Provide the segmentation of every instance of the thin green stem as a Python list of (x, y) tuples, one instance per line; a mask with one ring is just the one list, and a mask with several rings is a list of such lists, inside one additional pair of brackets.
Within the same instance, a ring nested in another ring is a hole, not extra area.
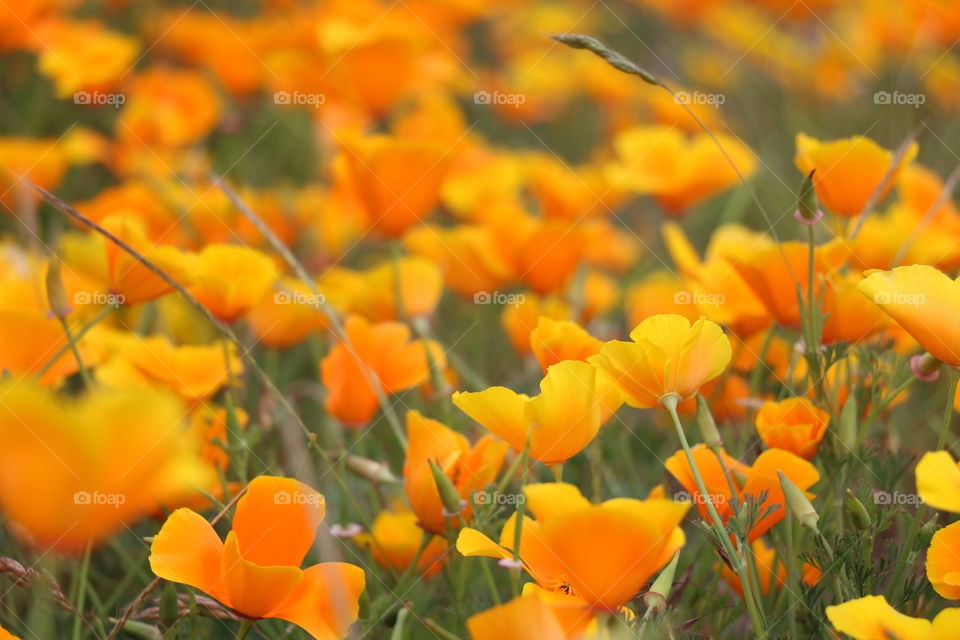
[(90, 388), (94, 385), (88, 370), (85, 366), (77, 345), (76, 340), (65, 317), (57, 317), (63, 329), (70, 348), (78, 365), (78, 370), (86, 388)]
[[(105, 307), (73, 336), (75, 340), (79, 340), (90, 330), (117, 308), (111, 305)], [(72, 345), (69, 343), (62, 347), (50, 358), (43, 365), (34, 376), (34, 380), (38, 380), (65, 354), (71, 350)]]

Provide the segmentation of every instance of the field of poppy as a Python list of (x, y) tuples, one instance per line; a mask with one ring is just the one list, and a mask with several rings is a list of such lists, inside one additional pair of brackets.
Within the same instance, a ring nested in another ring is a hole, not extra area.
[(960, 7), (956, 0), (233, 0), (0, 0), (0, 640), (709, 640), (960, 640), (960, 280), (960, 211), (953, 195), (960, 173)]

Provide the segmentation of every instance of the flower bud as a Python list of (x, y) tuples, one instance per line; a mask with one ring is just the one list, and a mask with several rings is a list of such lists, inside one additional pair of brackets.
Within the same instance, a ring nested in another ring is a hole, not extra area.
[(847, 398), (842, 409), (839, 422), (838, 433), (838, 437), (840, 441), (848, 451), (853, 452), (857, 444), (858, 418), (858, 407), (855, 395), (851, 393)]
[(61, 271), (61, 264), (58, 258), (52, 257), (48, 265), (46, 275), (46, 290), (48, 303), (51, 315), (58, 318), (66, 318), (72, 310), (69, 304), (62, 278)]
[(845, 509), (850, 518), (850, 520), (854, 527), (860, 530), (868, 530), (871, 526), (871, 519), (863, 503), (848, 489), (845, 491), (844, 505)]
[(666, 607), (667, 601), (674, 578), (679, 556), (679, 552), (677, 552), (669, 564), (660, 573), (649, 590), (643, 595), (644, 601), (648, 608), (653, 612), (657, 612), (662, 610)]
[(921, 355), (916, 355), (911, 358), (910, 363), (911, 369), (915, 376), (922, 381), (929, 382), (938, 380), (941, 362), (929, 353), (925, 353)]
[(711, 412), (707, 403), (701, 394), (697, 394), (697, 422), (703, 443), (710, 448), (718, 447), (722, 444), (722, 440)]
[(455, 516), (461, 513), (465, 506), (465, 502), (449, 478), (435, 461), (428, 460), (437, 487), (439, 492), (445, 516)]
[(819, 209), (819, 204), (814, 187), (813, 178), (815, 170), (812, 170), (804, 179), (800, 189), (795, 218), (800, 222), (807, 225), (812, 225), (819, 221), (823, 216), (823, 212)]
[(788, 478), (779, 470), (777, 471), (787, 506), (800, 525), (808, 528), (815, 533), (819, 533), (817, 525), (819, 517), (815, 509), (803, 492)]
[(387, 464), (359, 456), (348, 454), (344, 459), (347, 469), (353, 473), (375, 483), (388, 484), (400, 484), (399, 480), (391, 471)]

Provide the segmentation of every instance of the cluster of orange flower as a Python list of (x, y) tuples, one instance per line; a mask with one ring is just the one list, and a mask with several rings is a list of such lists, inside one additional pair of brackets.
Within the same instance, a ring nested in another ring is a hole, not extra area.
[[(12, 582), (0, 592), (0, 638), (222, 638), (471, 637), (476, 640), (692, 637), (960, 640), (960, 584), (960, 521), (942, 527), (930, 510), (960, 514), (960, 470), (951, 425), (960, 404), (960, 282), (960, 214), (951, 194), (958, 176), (920, 164), (918, 134), (898, 125), (903, 144), (879, 144), (866, 135), (795, 133), (790, 177), (779, 178), (753, 147), (765, 133), (726, 119), (721, 107), (733, 91), (791, 92), (791, 110), (813, 95), (834, 105), (867, 94), (878, 109), (954, 109), (960, 102), (960, 5), (952, 1), (629, 0), (611, 5), (541, 0), (262, 0), (255, 10), (112, 0), (94, 10), (78, 0), (0, 2), (0, 126), (0, 205), (8, 232), (0, 241), (0, 573)], [(690, 43), (675, 53), (688, 82), (676, 87), (583, 33), (630, 33), (637, 14)], [(886, 92), (873, 70), (894, 61), (918, 72), (920, 93)], [(772, 177), (788, 188), (786, 202), (752, 186)], [(946, 382), (946, 409), (929, 420), (929, 402)], [(558, 147), (589, 137), (586, 153), (555, 152)], [(773, 81), (758, 90), (747, 67)], [(903, 459), (904, 441), (925, 455)]]

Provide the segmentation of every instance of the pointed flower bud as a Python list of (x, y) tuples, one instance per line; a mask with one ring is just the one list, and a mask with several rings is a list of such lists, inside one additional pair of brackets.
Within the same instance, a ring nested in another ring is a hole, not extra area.
[(61, 273), (61, 263), (58, 258), (54, 257), (49, 262), (46, 274), (46, 286), (47, 298), (51, 315), (58, 318), (66, 318), (72, 310), (69, 304)]
[(666, 606), (668, 597), (672, 586), (679, 557), (679, 552), (677, 552), (669, 564), (660, 573), (649, 590), (643, 595), (646, 606), (653, 612), (657, 612), (663, 610)]
[(460, 514), (466, 506), (466, 502), (461, 497), (459, 493), (449, 478), (435, 461), (429, 460), (429, 464), (436, 484), (438, 489), (443, 507), (444, 515), (450, 517)]
[(863, 503), (853, 494), (851, 490), (847, 489), (845, 493), (844, 504), (845, 511), (850, 515), (850, 520), (854, 527), (860, 530), (868, 530), (871, 525), (871, 519)]
[(823, 213), (820, 209), (813, 182), (814, 169), (805, 177), (801, 186), (797, 205), (797, 209), (794, 215), (797, 221), (807, 225), (812, 225), (818, 222), (823, 217)]
[(722, 439), (718, 430), (712, 414), (706, 401), (701, 394), (697, 394), (697, 422), (703, 443), (710, 448), (719, 447), (722, 443)]
[(819, 533), (817, 525), (819, 517), (814, 507), (800, 489), (788, 478), (784, 475), (782, 471), (778, 470), (778, 474), (787, 505), (789, 509), (800, 525), (808, 528), (815, 533)]
[(838, 438), (847, 450), (852, 452), (857, 445), (858, 419), (858, 405), (855, 395), (851, 393), (848, 395), (841, 412), (838, 429)]

